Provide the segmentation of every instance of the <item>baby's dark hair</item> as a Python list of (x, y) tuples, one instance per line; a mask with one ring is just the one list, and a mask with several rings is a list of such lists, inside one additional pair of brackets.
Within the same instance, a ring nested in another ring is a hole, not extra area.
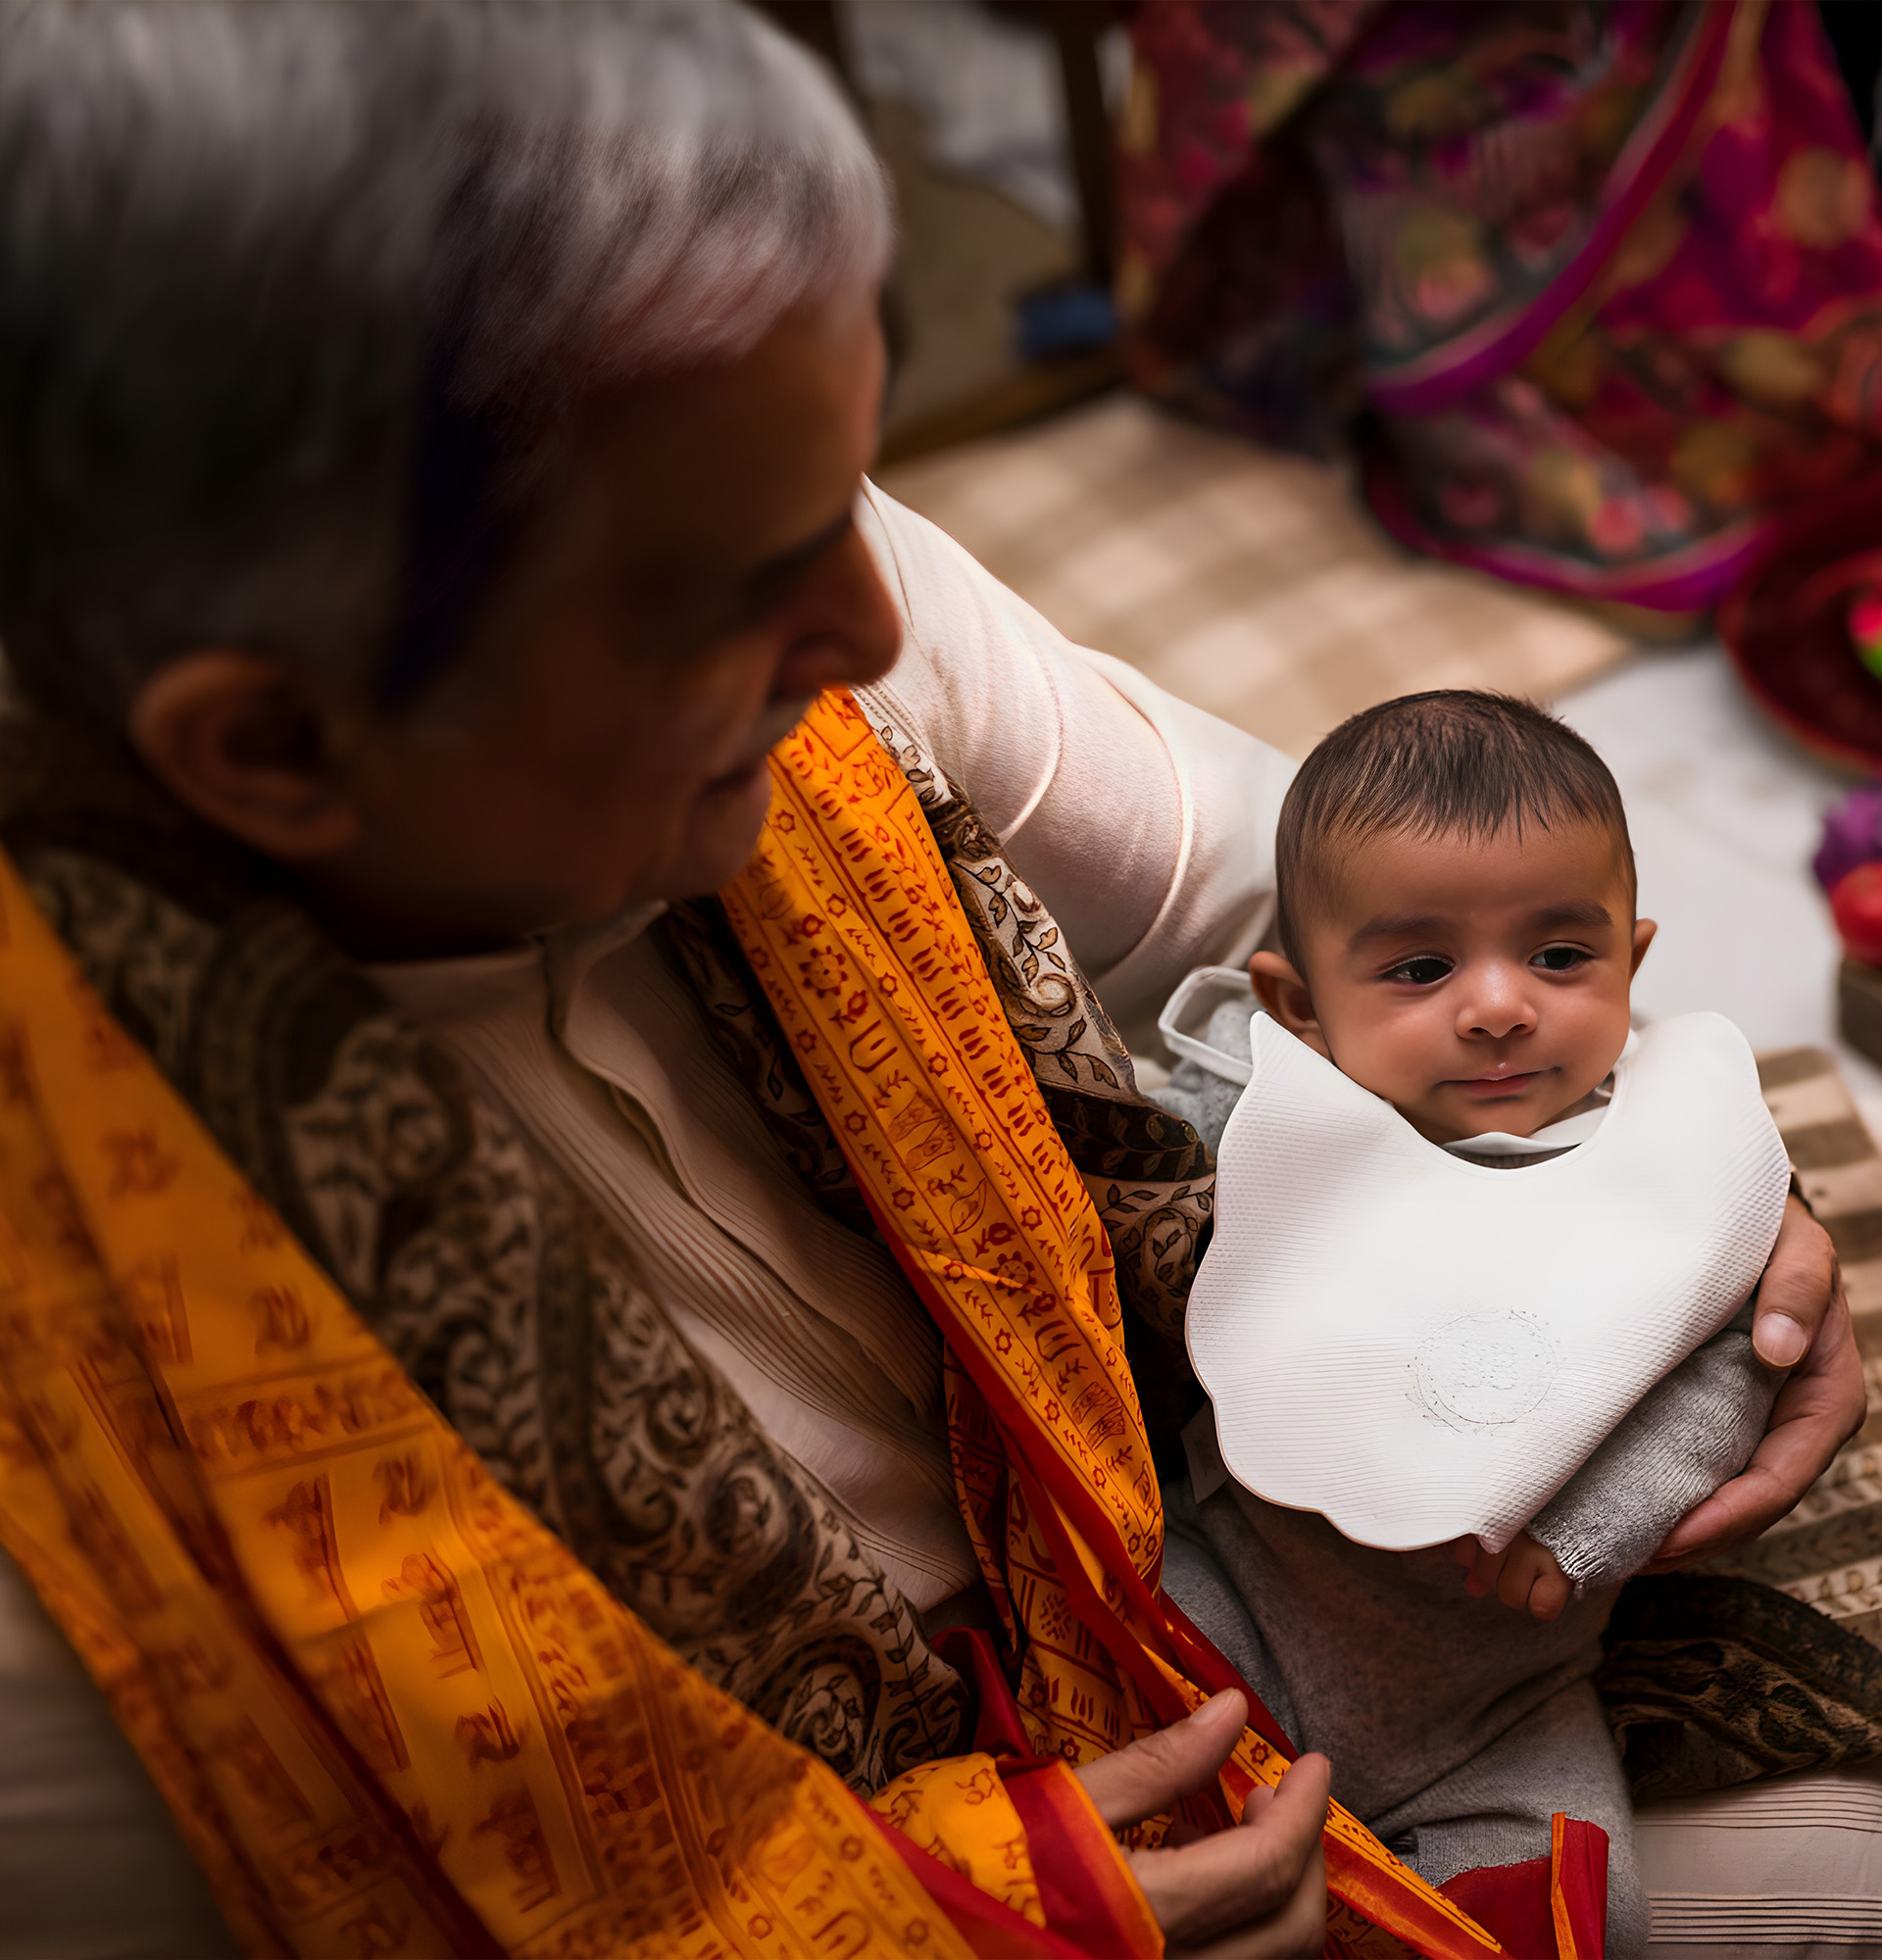
[(1429, 838), (1452, 833), (1484, 840), (1512, 825), (1520, 838), (1525, 822), (1547, 830), (1585, 822), (1608, 830), (1632, 893), (1635, 867), (1622, 801), (1613, 777), (1592, 747), (1564, 724), (1532, 704), (1511, 696), (1472, 690), (1439, 690), (1393, 699), (1348, 718), (1310, 753), (1286, 794), (1276, 829), (1277, 934), (1286, 956), (1300, 969), (1302, 912), (1329, 899), (1339, 858), (1369, 837), (1392, 832)]

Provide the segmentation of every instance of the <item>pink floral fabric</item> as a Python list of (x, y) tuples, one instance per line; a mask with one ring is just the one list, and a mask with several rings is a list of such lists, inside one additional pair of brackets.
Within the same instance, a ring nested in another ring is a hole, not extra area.
[(1882, 211), (1858, 128), (1812, 5), (1735, 0), (1676, 7), (1657, 0), (1402, 0), (1153, 1), (1132, 20), (1137, 71), (1122, 140), (1123, 299), (1138, 382), (1157, 395), (1263, 439), (1324, 452), (1359, 427), (1367, 492), (1381, 519), (1413, 545), (1526, 582), (1659, 608), (1700, 608), (1723, 593), (1754, 551), (1772, 513), (1882, 466)]

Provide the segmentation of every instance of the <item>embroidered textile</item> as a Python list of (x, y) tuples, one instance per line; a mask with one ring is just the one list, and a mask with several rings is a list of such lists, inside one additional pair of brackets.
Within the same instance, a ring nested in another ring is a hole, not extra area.
[(1132, 16), (1138, 72), (1122, 134), (1122, 286), (1140, 382), (1153, 393), (1263, 439), (1327, 451), (1365, 409), (1366, 491), (1377, 514), (1407, 543), (1520, 582), (1681, 612), (1721, 598), (1756, 550), (1772, 511), (1877, 468), (1878, 368), (1882, 361), (1882, 221), (1870, 163), (1814, 7), (1745, 0), (1474, 4), (1170, 0)]

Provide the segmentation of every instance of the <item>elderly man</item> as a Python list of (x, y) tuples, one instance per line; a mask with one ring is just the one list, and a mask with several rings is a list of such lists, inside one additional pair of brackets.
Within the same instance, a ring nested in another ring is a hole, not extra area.
[[(276, 1214), (319, 1264), (249, 1292), (232, 1430), (191, 1426), (190, 1244), (123, 1277), (107, 1216), (74, 1227), (177, 1449), (180, 1579), (237, 1598), (256, 1679), (341, 1735), (331, 1774), (384, 1829), (432, 1920), (353, 1901), (356, 1950), (537, 1950), (634, 1949), (698, 1907), (690, 1880), (610, 1866), (599, 1813), (631, 1798), (584, 1768), (562, 1846), (533, 1796), (457, 1797), (634, 1711), (564, 1671), (526, 1716), (496, 1698), (438, 1714), (504, 1639), (524, 1674), (544, 1661), (424, 1538), (397, 1538), (436, 1512), (428, 1465), (541, 1562), (540, 1519), (579, 1560), (566, 1597), (623, 1651), (653, 1633), (684, 1662), (671, 1696), (757, 1712), (780, 1805), (819, 1763), (940, 1855), (914, 1868), (972, 1951), (1107, 1951), (1107, 1937), (1255, 1956), (1319, 1950), (1326, 1767), (1298, 1763), (1160, 1587), (1162, 1516), (1120, 1342), (1113, 1265), (1138, 1319), (1170, 1331), (1195, 1252), (1201, 1155), (1136, 1095), (1121, 1042), (1190, 966), (1233, 957), (1266, 889), (1284, 760), (1062, 639), (935, 531), (867, 484), (883, 374), (875, 306), (890, 231), (878, 170), (825, 78), (777, 35), (709, 0), (617, 6), (25, 9), (0, 18), (0, 634), (28, 710), (7, 766), (5, 843), (35, 903), (116, 1017), (85, 1037), (154, 1106), (127, 1031), (208, 1127), (203, 1158), (126, 1144), (112, 1194), (237, 1172), (265, 1200), (240, 1257), (276, 1256)], [(1796, 1209), (1764, 1284), (1759, 1348), (1794, 1373), (1755, 1465), (1676, 1532), (1669, 1552), (1711, 1550), (1788, 1509), (1853, 1426), (1861, 1394), (1821, 1234)], [(428, 1449), (376, 1458), (371, 1506), (347, 1510), (335, 1430), (252, 1413), (339, 1322), (306, 1307), (330, 1281), (474, 1454), (472, 1478), (421, 1405), (392, 1397)], [(342, 1951), (306, 1899), (256, 1879), (305, 1792), (240, 1721), (220, 1731), (254, 1799), (183, 1820), (245, 1944)], [(101, 1680), (110, 1638), (185, 1740), (201, 1656), (142, 1644), (134, 1602), (102, 1634), (72, 1601), (115, 1563), (93, 1496), (61, 1498), (78, 1564), (25, 1525), (19, 1480), (0, 1489), (0, 1534)], [(1332, 1911), (1353, 1951), (1487, 1951), (1467, 1920), (1336, 1817)], [(85, 1890), (43, 1829), (34, 1952), (70, 1946), (57, 1915), (141, 1913), (150, 1952), (205, 1948), (211, 1923), (123, 1797), (116, 1825), (143, 1860), (135, 1903)], [(14, 1721), (104, 1785), (123, 1768), (19, 1588)], [(973, 1798), (1014, 1821), (1006, 1895), (936, 1808), (934, 1765), (999, 1761)], [(1090, 1884), (1049, 1871), (1029, 1751), (1076, 1764), (1090, 1803), (1052, 1811)], [(294, 1471), (244, 1523), (214, 1464), (279, 1445)], [(1191, 1831), (1094, 1855), (1083, 1820), (1154, 1821), (1191, 1797)], [(1054, 1400), (1022, 1367), (1036, 1308), (1077, 1351)], [(63, 1448), (15, 1373), (10, 1409), (49, 1473)], [(21, 1091), (55, 1143), (71, 1116), (45, 1065)], [(113, 1702), (173, 1804), (179, 1776), (122, 1694)], [(355, 1886), (359, 1835), (317, 1855), (322, 1883)], [(780, 1883), (718, 1837), (732, 1887)], [(433, 1720), (460, 1751), (455, 1779), (421, 1760)], [(947, 1873), (1005, 1898), (988, 1934)], [(429, 1642), (409, 1677), (390, 1655), (407, 1623)], [(58, 1235), (64, 1185), (21, 1228)]]

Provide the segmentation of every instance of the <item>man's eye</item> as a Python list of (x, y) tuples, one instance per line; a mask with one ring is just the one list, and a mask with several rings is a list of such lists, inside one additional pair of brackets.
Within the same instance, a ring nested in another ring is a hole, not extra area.
[(1389, 970), (1385, 977), (1420, 986), (1433, 985), (1447, 976), (1454, 968), (1451, 961), (1436, 955), (1412, 957)]
[(1559, 973), (1571, 971), (1591, 958), (1591, 955), (1582, 949), (1571, 946), (1553, 946), (1544, 949), (1534, 956), (1534, 962), (1546, 971)]

